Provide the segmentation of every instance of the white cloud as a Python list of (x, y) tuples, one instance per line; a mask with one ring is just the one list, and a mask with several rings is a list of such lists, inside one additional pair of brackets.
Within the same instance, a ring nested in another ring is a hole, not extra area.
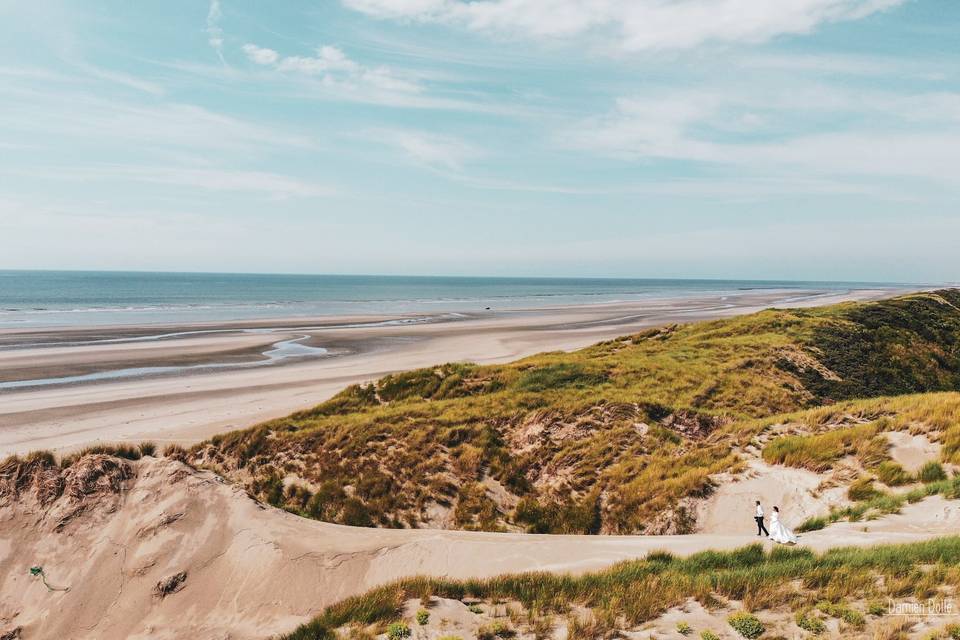
[(378, 130), (369, 132), (370, 138), (399, 149), (411, 160), (426, 167), (459, 171), (464, 163), (481, 155), (475, 147), (457, 138), (419, 131), (403, 130)]
[(259, 47), (253, 44), (244, 44), (243, 50), (251, 61), (257, 64), (264, 65), (271, 65), (276, 63), (279, 59), (279, 54), (272, 49)]
[(908, 177), (932, 180), (948, 185), (956, 183), (954, 167), (960, 165), (960, 119), (957, 115), (960, 94), (933, 93), (908, 96), (837, 89), (795, 87), (783, 92), (738, 93), (734, 92), (686, 91), (618, 100), (613, 112), (604, 117), (587, 119), (558, 136), (559, 145), (634, 161), (673, 160), (690, 161), (718, 167), (747, 168), (756, 176), (788, 173), (804, 179), (816, 176)]
[(664, 1), (660, 0), (473, 0), (341, 0), (347, 7), (380, 18), (413, 20), (461, 25), (477, 31), (535, 38), (566, 38), (593, 33), (614, 42), (617, 49), (628, 52), (635, 51), (691, 48), (709, 42), (763, 42), (779, 35), (808, 33), (823, 23), (858, 19), (901, 4), (906, 0), (689, 0)]
[(423, 88), (414, 80), (398, 76), (393, 70), (383, 66), (372, 67), (361, 64), (350, 58), (340, 49), (334, 46), (326, 45), (317, 48), (314, 56), (282, 56), (274, 50), (249, 43), (242, 47), (249, 60), (258, 65), (271, 67), (279, 72), (299, 74), (317, 77), (325, 87), (360, 97), (368, 97), (373, 101), (387, 101), (391, 94), (420, 94)]

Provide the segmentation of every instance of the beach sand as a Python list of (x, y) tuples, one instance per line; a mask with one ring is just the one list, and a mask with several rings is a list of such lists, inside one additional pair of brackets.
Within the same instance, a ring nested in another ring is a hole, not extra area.
[[(755, 290), (729, 295), (520, 311), (488, 312), (423, 322), (417, 317), (302, 318), (214, 325), (84, 328), (0, 331), (0, 382), (93, 374), (139, 367), (194, 367), (173, 375), (135, 376), (112, 380), (0, 390), (0, 455), (43, 449), (63, 451), (99, 442), (144, 441), (190, 444), (222, 432), (245, 427), (318, 404), (350, 384), (375, 379), (387, 373), (454, 361), (497, 363), (548, 350), (569, 350), (652, 326), (730, 316), (772, 307), (798, 307), (887, 297), (900, 291), (877, 289), (839, 293)], [(248, 366), (275, 342), (294, 339), (330, 350), (326, 357), (290, 359), (271, 366)], [(183, 334), (156, 339), (150, 337), (170, 333)]]
[[(756, 537), (751, 508), (738, 513), (739, 529), (724, 532), (661, 536), (568, 536), (432, 530), (362, 529), (314, 521), (253, 502), (240, 486), (226, 484), (211, 472), (193, 470), (174, 460), (146, 458), (129, 464), (130, 476), (121, 489), (105, 489), (104, 475), (95, 474), (96, 462), (69, 477), (67, 494), (48, 505), (37, 504), (32, 489), (16, 501), (0, 502), (0, 632), (22, 625), (25, 638), (69, 638), (98, 640), (200, 638), (255, 639), (291, 631), (332, 603), (402, 577), (425, 575), (465, 578), (531, 570), (582, 573), (662, 549), (682, 556), (707, 549), (730, 549), (764, 540)], [(841, 523), (800, 536), (800, 544), (818, 550), (847, 545), (913, 542), (956, 533), (960, 520), (957, 504), (935, 497), (905, 507), (902, 513), (866, 523)], [(155, 585), (184, 571), (182, 589), (161, 598)], [(69, 587), (69, 591), (49, 591), (28, 569), (41, 564), (52, 587)], [(796, 524), (792, 513), (787, 524)]]

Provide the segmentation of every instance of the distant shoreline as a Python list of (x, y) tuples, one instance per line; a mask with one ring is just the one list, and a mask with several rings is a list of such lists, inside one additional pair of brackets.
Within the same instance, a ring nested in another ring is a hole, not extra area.
[(737, 295), (747, 292), (842, 292), (871, 289), (896, 290), (921, 288), (915, 284), (757, 280), (568, 278), (505, 278), (401, 276), (337, 276), (106, 272), (24, 272), (0, 271), (0, 330), (11, 329), (169, 325), (218, 324), (270, 321), (281, 318), (299, 322), (318, 318), (415, 316), (634, 303), (715, 295)]
[[(79, 380), (0, 390), (0, 455), (43, 449), (63, 450), (98, 442), (133, 440), (188, 443), (316, 405), (349, 384), (377, 378), (387, 373), (453, 361), (504, 362), (542, 351), (574, 349), (652, 326), (727, 317), (770, 307), (809, 307), (849, 300), (875, 300), (915, 289), (872, 289), (845, 291), (786, 291), (752, 290), (730, 294), (651, 299), (640, 302), (483, 312), (455, 317), (431, 316), (358, 316), (192, 323), (170, 325), (11, 329), (0, 329), (0, 382), (89, 376)], [(326, 353), (308, 351), (261, 366), (250, 366), (283, 342), (325, 349)]]

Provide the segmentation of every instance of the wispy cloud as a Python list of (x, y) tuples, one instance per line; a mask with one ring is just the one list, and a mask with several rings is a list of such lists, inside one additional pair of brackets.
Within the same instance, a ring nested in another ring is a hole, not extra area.
[(256, 193), (275, 198), (297, 198), (330, 196), (336, 194), (336, 188), (271, 172), (188, 167), (104, 165), (97, 167), (71, 168), (58, 168), (50, 173), (65, 179), (100, 180), (116, 180), (195, 188), (219, 192)]
[(269, 70), (275, 79), (286, 80), (301, 90), (300, 97), (317, 97), (403, 108), (460, 111), (495, 114), (506, 116), (530, 116), (536, 110), (523, 105), (494, 100), (480, 92), (468, 92), (461, 89), (450, 90), (449, 84), (437, 78), (443, 75), (423, 70), (399, 69), (384, 65), (365, 64), (351, 57), (341, 48), (330, 45), (322, 45), (313, 50), (313, 55), (285, 55), (276, 50), (248, 42), (241, 48), (253, 67)]
[(960, 163), (960, 120), (957, 116), (960, 94), (932, 93), (903, 96), (880, 92), (848, 91), (838, 88), (800, 86), (779, 92), (688, 90), (618, 99), (614, 111), (602, 117), (587, 119), (559, 134), (558, 142), (563, 146), (629, 160), (647, 162), (662, 160), (693, 162), (712, 167), (749, 168), (756, 177), (778, 172), (803, 177), (913, 177), (950, 184), (956, 179), (952, 167)]
[(227, 65), (223, 55), (224, 37), (223, 29), (219, 26), (223, 15), (219, 0), (211, 0), (206, 19), (206, 29), (208, 37), (208, 43), (215, 52), (223, 65)]
[(398, 76), (394, 71), (384, 66), (369, 67), (361, 64), (350, 58), (340, 49), (334, 46), (326, 45), (318, 47), (313, 56), (282, 56), (277, 51), (249, 43), (242, 47), (249, 60), (258, 65), (271, 67), (277, 71), (301, 74), (318, 77), (325, 86), (353, 92), (372, 90), (393, 94), (420, 94), (423, 88), (415, 81)]
[[(309, 136), (287, 131), (277, 126), (253, 122), (213, 111), (196, 105), (172, 102), (145, 104), (104, 99), (87, 93), (57, 87), (23, 93), (12, 87), (0, 88), (0, 94), (16, 95), (21, 99), (0, 101), (0, 129), (21, 134), (32, 131), (96, 141), (97, 147), (106, 150), (117, 146), (126, 147), (133, 143), (150, 145), (143, 150), (177, 149), (242, 152), (256, 154), (273, 147), (312, 148), (316, 142)], [(63, 104), (70, 104), (70, 109), (64, 110)]]
[(824, 23), (858, 19), (901, 4), (906, 0), (792, 0), (788, 2), (771, 2), (767, 0), (687, 0), (680, 2), (664, 2), (660, 0), (491, 0), (480, 2), (468, 0), (341, 0), (345, 6), (378, 18), (412, 20), (460, 25), (476, 31), (538, 39), (563, 38), (590, 35), (615, 43), (615, 48), (627, 52), (692, 48), (706, 43), (763, 42), (780, 35), (808, 33)]
[(366, 137), (401, 151), (405, 157), (417, 164), (429, 168), (462, 171), (464, 163), (477, 158), (483, 155), (477, 147), (459, 138), (420, 131), (397, 129), (378, 129), (367, 132)]
[(75, 67), (94, 78), (102, 80), (156, 96), (162, 95), (166, 92), (160, 84), (148, 80), (125, 73), (114, 71), (90, 64), (78, 62)]

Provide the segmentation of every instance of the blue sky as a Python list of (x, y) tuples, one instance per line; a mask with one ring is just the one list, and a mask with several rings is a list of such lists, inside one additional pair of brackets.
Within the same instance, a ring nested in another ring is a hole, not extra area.
[(960, 3), (947, 0), (401, 0), (89, 2), (0, 2), (0, 268), (116, 269), (411, 274), (761, 278), (960, 281), (960, 46)]

